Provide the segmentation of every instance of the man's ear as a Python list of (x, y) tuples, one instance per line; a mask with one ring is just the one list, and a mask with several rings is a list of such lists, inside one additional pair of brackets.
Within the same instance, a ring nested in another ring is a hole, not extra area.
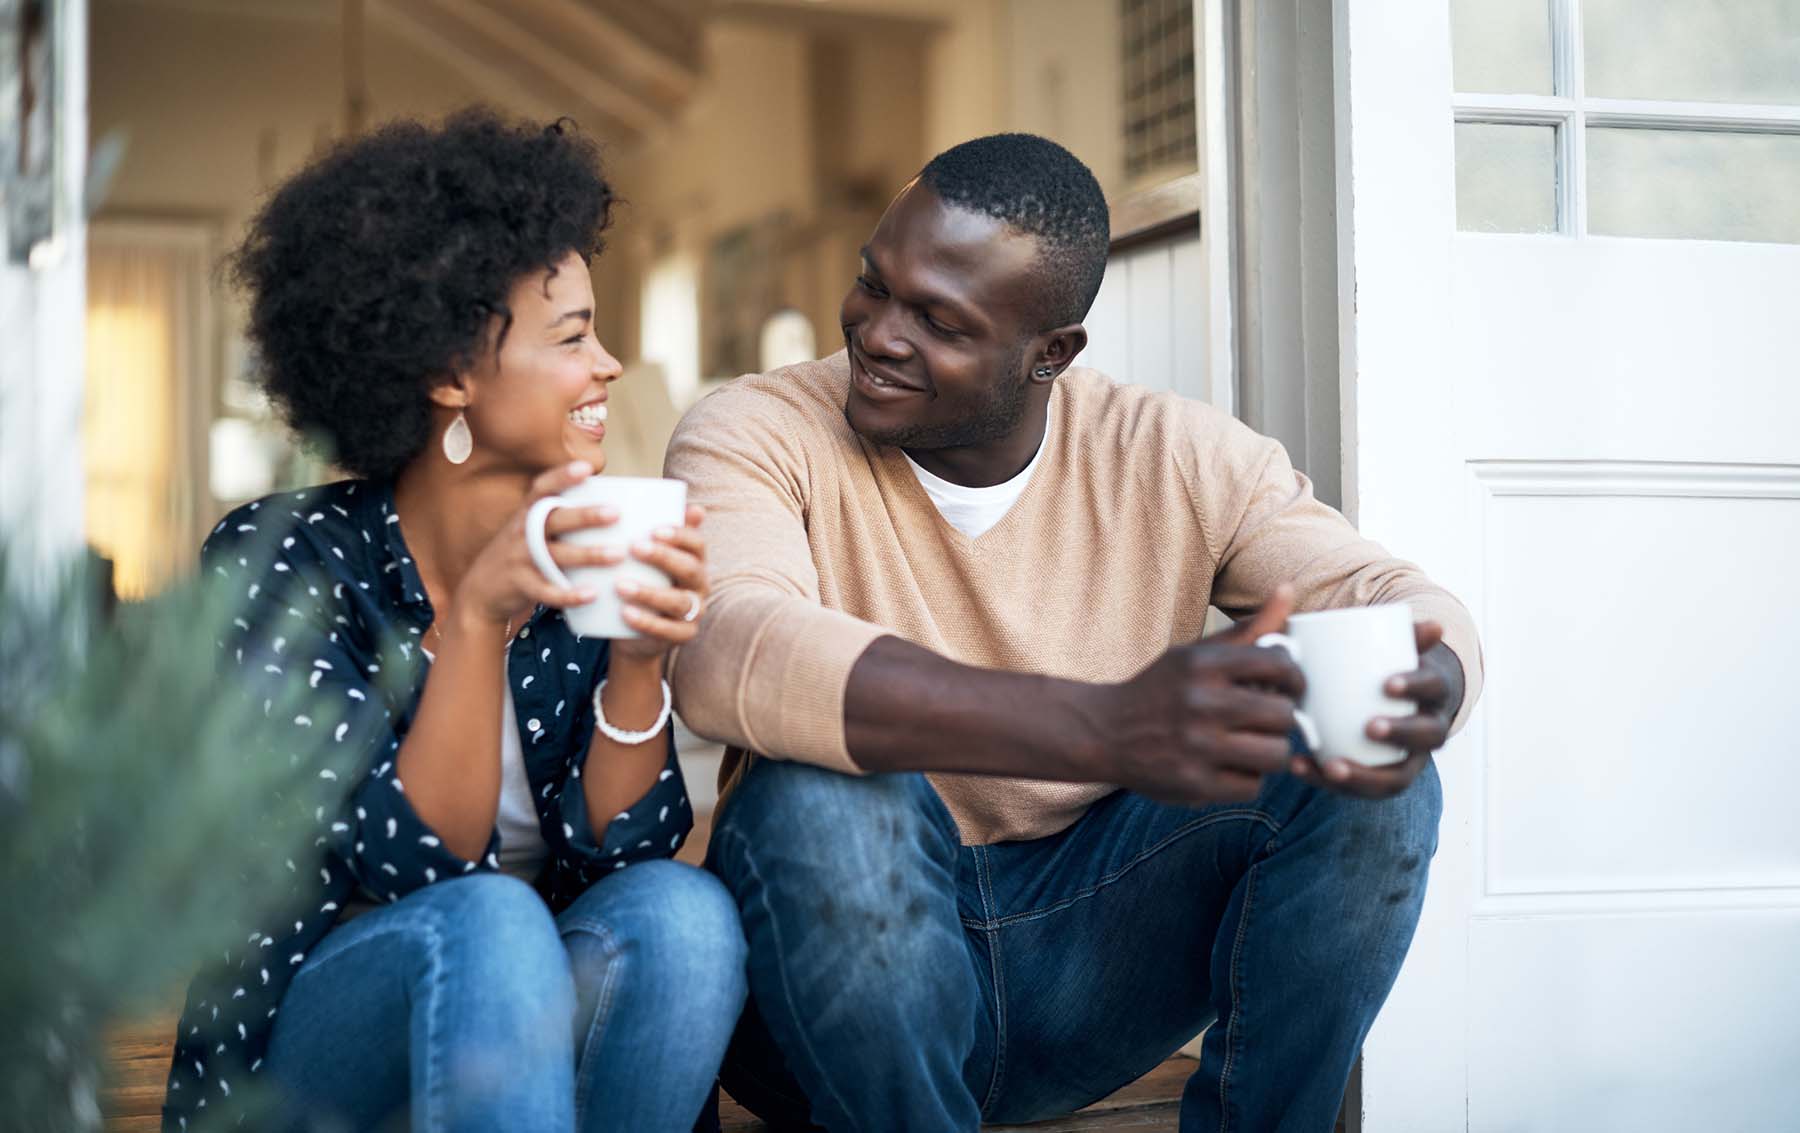
[(1083, 324), (1075, 323), (1051, 331), (1041, 337), (1041, 344), (1031, 369), (1031, 380), (1046, 383), (1051, 381), (1070, 365), (1085, 347), (1089, 338)]

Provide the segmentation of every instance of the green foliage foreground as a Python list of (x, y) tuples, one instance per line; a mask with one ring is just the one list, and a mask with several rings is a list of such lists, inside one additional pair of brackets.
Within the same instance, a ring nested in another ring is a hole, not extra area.
[(0, 538), (0, 956), (0, 1126), (46, 1133), (96, 1128), (105, 1025), (169, 1005), (198, 965), (244, 939), (240, 928), (269, 914), (287, 891), (289, 870), (311, 868), (319, 762), (293, 756), (269, 757), (258, 740), (265, 716), (284, 720), (305, 688), (276, 687), (250, 695), (221, 681), (218, 644), (237, 595), (193, 583), (108, 614), (90, 572), (72, 569), (50, 586), (27, 583)]

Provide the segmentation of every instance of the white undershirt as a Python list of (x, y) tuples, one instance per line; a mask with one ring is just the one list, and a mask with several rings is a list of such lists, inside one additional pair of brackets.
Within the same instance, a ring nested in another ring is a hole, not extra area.
[(1042, 443), (1025, 468), (1003, 483), (985, 487), (968, 487), (939, 478), (922, 467), (908, 455), (902, 453), (922, 487), (945, 520), (969, 538), (978, 538), (997, 524), (1012, 507), (1024, 490), (1046, 447)]
[[(501, 871), (530, 883), (535, 881), (549, 853), (538, 822), (518, 731), (514, 698), (509, 680), (503, 677), (503, 703), (500, 745), (502, 780), (495, 823), (500, 837), (498, 859)], [(337, 920), (341, 924), (379, 905), (358, 891), (345, 902)], [(436, 657), (428, 650), (421, 650), (434, 662)]]
[(501, 761), (502, 779), (496, 821), (500, 839), (498, 858), (501, 870), (529, 882), (534, 881), (549, 852), (543, 837), (523, 757), (512, 688), (508, 680), (504, 683), (501, 737)]

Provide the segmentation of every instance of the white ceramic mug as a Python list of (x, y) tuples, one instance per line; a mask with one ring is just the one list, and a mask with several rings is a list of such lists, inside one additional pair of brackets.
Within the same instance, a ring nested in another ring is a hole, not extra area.
[(1285, 649), (1305, 674), (1307, 687), (1296, 714), (1296, 722), (1315, 758), (1341, 758), (1372, 767), (1401, 762), (1407, 753), (1395, 746), (1369, 738), (1365, 729), (1376, 716), (1410, 716), (1418, 711), (1415, 703), (1387, 695), (1383, 687), (1390, 678), (1416, 670), (1419, 663), (1411, 607), (1403, 603), (1312, 612), (1290, 616), (1286, 632), (1265, 634), (1255, 644)]
[[(525, 534), (529, 551), (540, 572), (557, 586), (590, 589), (598, 595), (592, 602), (563, 610), (572, 630), (583, 637), (634, 638), (641, 635), (623, 620), (624, 601), (617, 591), (618, 581), (629, 580), (648, 586), (668, 586), (671, 582), (662, 571), (629, 555), (632, 543), (649, 540), (655, 528), (681, 526), (685, 518), (687, 487), (684, 482), (670, 479), (620, 477), (595, 475), (559, 495), (538, 500), (527, 514)], [(587, 508), (610, 504), (620, 516), (612, 525), (579, 528), (560, 537), (562, 541), (576, 545), (613, 547), (627, 554), (618, 566), (583, 566), (566, 573), (552, 560), (544, 528), (551, 513), (558, 508)]]

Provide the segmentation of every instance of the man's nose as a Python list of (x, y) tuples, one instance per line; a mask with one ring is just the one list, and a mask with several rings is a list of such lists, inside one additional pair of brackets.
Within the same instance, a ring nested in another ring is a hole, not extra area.
[(913, 348), (904, 333), (904, 319), (896, 304), (890, 301), (878, 304), (868, 320), (864, 324), (859, 338), (863, 350), (872, 356), (902, 360), (910, 359), (913, 355)]

